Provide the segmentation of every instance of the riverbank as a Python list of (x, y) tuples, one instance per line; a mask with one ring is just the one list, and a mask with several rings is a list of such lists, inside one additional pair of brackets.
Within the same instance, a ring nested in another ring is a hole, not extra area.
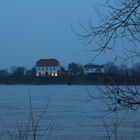
[(15, 85), (19, 84), (20, 85), (140, 85), (140, 80), (137, 80), (137, 81), (131, 78), (127, 79), (123, 79), (119, 80), (118, 77), (106, 76), (107, 77), (103, 76), (90, 77), (84, 76), (79, 76), (75, 77), (71, 76), (59, 77), (29, 77), (23, 76), (25, 77), (10, 77), (0, 78), (0, 84), (9, 85)]

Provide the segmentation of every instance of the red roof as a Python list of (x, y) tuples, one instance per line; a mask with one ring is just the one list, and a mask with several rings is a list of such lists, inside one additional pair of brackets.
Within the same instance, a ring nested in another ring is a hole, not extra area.
[(58, 66), (59, 65), (59, 61), (55, 59), (41, 59), (36, 62), (36, 66)]

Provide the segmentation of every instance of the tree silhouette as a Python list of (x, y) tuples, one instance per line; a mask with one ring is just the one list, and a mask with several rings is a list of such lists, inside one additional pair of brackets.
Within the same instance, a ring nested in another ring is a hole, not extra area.
[[(104, 5), (108, 10), (108, 14), (101, 13), (98, 9), (97, 11), (99, 16), (101, 20), (97, 26), (92, 23), (92, 19), (89, 20), (88, 26), (84, 26), (80, 21), (81, 28), (82, 26), (83, 32), (81, 33), (77, 33), (74, 28), (72, 28), (75, 33), (84, 41), (85, 45), (88, 45), (92, 43), (94, 44), (93, 51), (97, 51), (97, 55), (98, 55), (105, 51), (109, 49), (114, 49), (115, 43), (119, 40), (123, 40), (124, 44), (128, 44), (130, 43), (134, 44), (133, 49), (134, 50), (129, 49), (130, 45), (127, 45), (125, 49), (127, 55), (127, 59), (123, 61), (125, 61), (131, 58), (132, 58), (133, 62), (136, 56), (140, 57), (140, 52), (137, 48), (139, 47), (140, 43), (140, 0), (106, 0), (106, 2)], [(123, 87), (118, 84), (112, 82), (111, 86), (106, 86), (105, 89), (100, 88), (100, 90), (103, 94), (102, 93), (102, 98), (106, 103), (108, 98), (107, 106), (108, 104), (109, 109), (113, 111), (125, 109), (127, 108), (132, 109), (137, 109), (140, 105), (140, 92), (137, 86), (137, 84), (134, 75), (133, 77), (131, 83), (129, 83), (129, 79), (127, 79), (127, 85)], [(129, 85), (133, 83), (133, 87)], [(133, 70), (133, 76), (134, 72)], [(90, 97), (92, 97), (91, 94)], [(106, 96), (108, 97), (107, 99)]]

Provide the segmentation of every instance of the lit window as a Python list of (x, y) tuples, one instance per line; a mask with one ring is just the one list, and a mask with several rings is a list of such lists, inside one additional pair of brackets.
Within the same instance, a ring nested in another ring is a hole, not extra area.
[(37, 73), (36, 76), (39, 77), (39, 73)]
[(51, 75), (52, 77), (55, 76), (53, 72)]
[(55, 77), (59, 76), (57, 75), (59, 74), (55, 73)]

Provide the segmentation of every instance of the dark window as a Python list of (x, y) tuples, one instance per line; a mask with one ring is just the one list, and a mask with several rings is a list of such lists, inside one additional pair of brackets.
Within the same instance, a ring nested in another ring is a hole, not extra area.
[(97, 71), (101, 71), (101, 69), (99, 68), (97, 68)]

